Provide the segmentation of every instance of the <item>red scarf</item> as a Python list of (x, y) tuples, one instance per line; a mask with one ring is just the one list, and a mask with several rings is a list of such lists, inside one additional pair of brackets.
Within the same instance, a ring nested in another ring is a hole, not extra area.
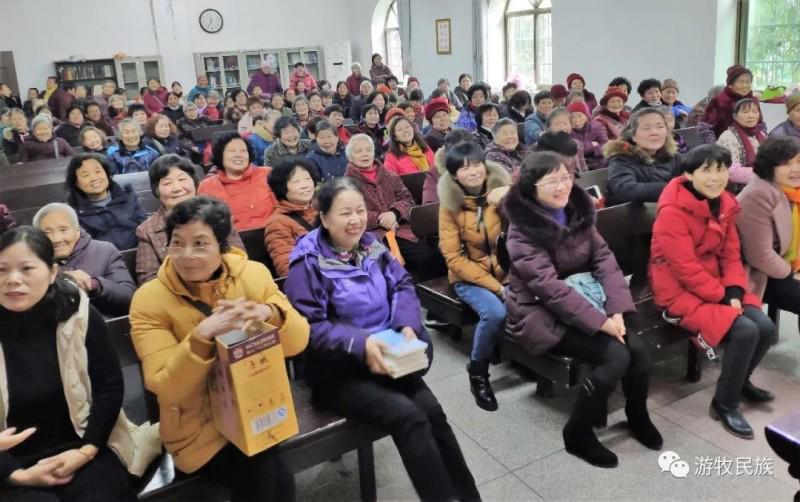
[(737, 134), (744, 147), (745, 155), (745, 159), (744, 166), (752, 166), (755, 158), (756, 153), (750, 140), (751, 137), (755, 137), (760, 145), (766, 138), (766, 135), (759, 129), (757, 124), (755, 127), (744, 127), (734, 120), (732, 124), (732, 128)]

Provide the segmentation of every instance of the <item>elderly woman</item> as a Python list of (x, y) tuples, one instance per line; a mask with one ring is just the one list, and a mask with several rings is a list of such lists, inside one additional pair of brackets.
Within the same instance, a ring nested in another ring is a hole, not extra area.
[(800, 91), (796, 91), (785, 99), (787, 119), (776, 126), (769, 134), (770, 137), (787, 136), (793, 137), (800, 140)]
[(600, 107), (593, 120), (593, 122), (598, 124), (605, 129), (608, 140), (615, 140), (620, 138), (623, 130), (628, 122), (630, 115), (625, 109), (625, 104), (629, 96), (617, 87), (609, 87), (603, 96), (600, 101)]
[[(429, 102), (424, 109), (426, 119), (431, 126), (423, 137), (424, 140), (434, 152), (438, 151), (444, 143), (444, 138), (452, 129), (452, 125), (450, 119), (450, 107), (447, 101), (443, 98), (438, 98)], [(414, 114), (413, 107), (405, 103), (410, 113)]]
[(315, 193), (315, 186), (320, 180), (320, 176), (313, 163), (306, 159), (284, 159), (274, 167), (268, 178), (268, 182), (278, 202), (274, 212), (269, 218), (265, 229), (264, 242), (278, 276), (285, 277), (289, 271), (289, 257), (299, 239), (317, 226), (317, 209), (311, 204)]
[(729, 176), (732, 183), (743, 185), (748, 183), (753, 176), (752, 166), (757, 152), (761, 143), (768, 137), (758, 126), (761, 115), (759, 104), (755, 99), (745, 98), (736, 103), (733, 110), (733, 121), (730, 127), (719, 136), (717, 143), (730, 151), (733, 164), (729, 172)]
[(605, 128), (599, 124), (591, 121), (591, 113), (585, 103), (576, 103), (569, 104), (568, 108), (571, 127), (571, 137), (581, 144), (585, 160), (589, 169), (593, 169), (605, 166), (605, 160), (602, 153), (602, 148), (608, 140), (607, 134)]
[(382, 82), (385, 83), (389, 77), (394, 76), (391, 69), (383, 63), (382, 55), (378, 53), (373, 53), (371, 59), (371, 66), (369, 72), (370, 78), (375, 85)]
[(168, 89), (161, 85), (160, 81), (156, 78), (151, 78), (147, 80), (147, 89), (143, 94), (143, 100), (145, 109), (148, 115), (161, 114), (167, 105), (167, 97), (169, 93)]
[(291, 156), (304, 156), (308, 154), (311, 141), (307, 139), (301, 139), (301, 127), (295, 119), (286, 117), (280, 117), (275, 123), (273, 133), (274, 143), (264, 152), (264, 165), (271, 166), (283, 158)]
[[(726, 86), (720, 94), (710, 100), (704, 111), (700, 122), (708, 124), (713, 128), (714, 133), (717, 138), (730, 127), (733, 120), (733, 110), (737, 102), (745, 98), (754, 98), (752, 90), (753, 73), (742, 65), (733, 65), (727, 69)], [(764, 128), (763, 118), (760, 114), (758, 124), (759, 128)]]
[(167, 116), (160, 114), (154, 114), (148, 121), (145, 131), (145, 135), (151, 147), (158, 151), (160, 155), (167, 154), (175, 154), (185, 156), (186, 154), (180, 141), (177, 136), (177, 127)]
[(278, 328), (278, 334), (285, 358), (296, 355), (306, 347), (309, 331), (308, 323), (289, 303), (278, 289), (265, 265), (248, 260), (242, 251), (230, 248), (227, 239), (231, 232), (231, 215), (226, 205), (209, 197), (194, 197), (177, 205), (166, 219), (167, 256), (159, 271), (157, 278), (143, 285), (134, 296), (130, 316), (132, 341), (141, 360), (145, 386), (158, 397), (161, 438), (180, 472), (193, 474), (231, 487), (233, 502), (258, 500), (275, 501), (294, 501), (294, 483), (275, 446), (249, 458), (215, 429), (209, 400), (209, 380), (216, 360), (215, 339), (248, 324), (266, 322)]
[(603, 153), (608, 160), (608, 183), (607, 206), (630, 202), (656, 202), (667, 183), (674, 177), (680, 174), (679, 159), (676, 155), (677, 148), (668, 130), (666, 119), (660, 110), (653, 108), (645, 108), (633, 114), (620, 139), (609, 141), (603, 149)]
[(421, 172), (425, 172), (433, 168), (434, 160), (434, 152), (426, 143), (421, 135), (404, 115), (393, 118), (388, 125), (389, 149), (384, 159), (384, 168), (400, 176)]
[[(167, 154), (156, 160), (150, 167), (149, 178), (152, 193), (161, 203), (160, 209), (148, 217), (136, 230), (138, 241), (136, 257), (136, 271), (138, 284), (142, 284), (155, 277), (167, 254), (166, 219), (177, 204), (195, 196), (199, 182), (199, 175), (202, 171), (187, 159), (174, 154)], [(228, 237), (229, 246), (241, 249), (245, 249), (238, 234), (235, 230)]]
[(721, 345), (725, 347), (720, 374), (709, 410), (712, 418), (721, 422), (724, 429), (737, 437), (753, 439), (755, 433), (739, 409), (740, 399), (761, 403), (773, 400), (774, 396), (769, 391), (756, 387), (749, 379), (768, 350), (777, 340), (777, 333), (774, 325), (762, 311), (759, 299), (747, 290), (748, 285), (740, 253), (740, 241), (736, 225), (739, 207), (735, 197), (727, 191), (728, 169), (732, 163), (730, 153), (720, 145), (700, 145), (689, 152), (682, 163), (683, 176), (671, 180), (659, 198), (657, 218), (654, 223), (649, 270), (649, 276), (655, 304), (664, 310), (664, 316), (687, 331), (695, 344), (712, 354), (715, 348)]
[(308, 100), (305, 96), (297, 96), (294, 100), (292, 107), (294, 113), (293, 117), (301, 129), (306, 127), (312, 116)]
[(82, 129), (86, 124), (82, 107), (77, 104), (72, 104), (67, 110), (67, 120), (58, 126), (55, 130), (55, 134), (57, 137), (62, 138), (72, 147), (76, 147), (80, 146), (79, 136)]
[(796, 276), (800, 268), (800, 217), (798, 211), (800, 203), (800, 142), (790, 137), (770, 137), (761, 146), (754, 160), (754, 171), (756, 175), (738, 196), (742, 210), (737, 220), (743, 255), (749, 278), (749, 290), (771, 306), (795, 313), (800, 313), (800, 281)]
[(51, 203), (41, 208), (33, 217), (33, 225), (46, 233), (53, 245), (56, 260), (61, 270), (83, 291), (89, 296), (91, 304), (107, 316), (127, 315), (129, 306), (136, 286), (119, 251), (111, 243), (92, 239), (90, 235), (80, 227), (77, 214), (73, 208), (63, 203)]
[(363, 112), (363, 118), (357, 128), (359, 132), (367, 135), (373, 139), (374, 148), (377, 157), (382, 158), (384, 150), (385, 128), (380, 121), (380, 113), (376, 105), (370, 104), (364, 107)]
[(49, 116), (43, 115), (37, 115), (31, 122), (31, 137), (21, 143), (19, 150), (19, 162), (30, 162), (38, 160), (59, 158), (62, 157), (69, 157), (73, 155), (73, 151), (69, 144), (64, 139), (53, 134), (53, 125), (52, 120)]
[(310, 150), (307, 155), (307, 159), (315, 166), (318, 173), (322, 180), (326, 180), (343, 176), (345, 172), (348, 162), (345, 152), (345, 144), (341, 141), (336, 128), (332, 123), (326, 120), (323, 120), (316, 124), (316, 133), (315, 142), (311, 144)]
[(94, 126), (101, 130), (108, 136), (114, 136), (114, 129), (109, 123), (109, 122), (103, 114), (101, 107), (98, 103), (91, 101), (86, 104), (85, 111), (85, 118), (88, 126)]
[[(571, 93), (576, 93), (580, 95), (591, 111), (598, 105), (595, 95), (585, 88), (585, 80), (583, 76), (577, 73), (571, 73), (566, 80), (566, 88)], [(564, 103), (565, 106), (568, 103)]]
[(373, 232), (379, 240), (383, 240), (390, 231), (389, 238), (395, 238), (400, 252), (409, 270), (418, 281), (444, 276), (447, 269), (440, 254), (428, 243), (418, 240), (411, 231), (409, 220), (411, 208), (415, 205), (413, 197), (403, 183), (399, 176), (385, 168), (375, 159), (374, 146), (370, 137), (364, 134), (358, 134), (352, 137), (346, 148), (346, 152), (349, 162), (345, 176), (352, 179), (365, 198), (368, 212), (367, 231)]
[(140, 172), (149, 170), (150, 165), (161, 153), (142, 139), (142, 131), (141, 126), (134, 118), (122, 120), (118, 126), (118, 136), (120, 141), (109, 146), (107, 152), (114, 174), (120, 174)]
[(470, 86), (467, 92), (468, 101), (463, 107), (460, 115), (453, 127), (468, 129), (466, 130), (473, 132), (477, 129), (477, 125), (475, 117), (478, 107), (488, 101), (490, 97), (490, 90), (484, 83), (477, 83)]
[(8, 155), (13, 155), (18, 154), (23, 142), (30, 138), (30, 130), (26, 115), (21, 109), (16, 108), (10, 110), (8, 116), (8, 122), (9, 128), (5, 129), (4, 133), (2, 137), (3, 149)]
[(198, 194), (209, 195), (227, 203), (233, 216), (234, 226), (238, 232), (264, 228), (268, 217), (273, 212), (276, 202), (273, 194), (267, 185), (268, 168), (254, 166), (251, 146), (235, 132), (218, 135), (213, 146), (213, 163), (218, 169), (215, 175), (204, 178), (198, 187)]
[(183, 105), (179, 96), (175, 92), (170, 92), (167, 96), (167, 104), (164, 108), (161, 113), (169, 118), (172, 123), (177, 124), (184, 116)]
[(489, 381), (489, 364), (498, 340), (505, 328), (506, 313), (504, 302), (506, 295), (506, 273), (498, 262), (496, 241), (504, 229), (498, 209), (488, 203), (488, 195), (492, 190), (511, 185), (511, 178), (505, 169), (493, 163), (486, 164), (483, 151), (476, 143), (466, 142), (446, 148), (446, 171), (438, 181), (439, 215), (439, 245), (448, 267), (448, 277), (458, 296), (478, 314), (480, 320), (475, 328), (468, 370), (471, 391), (478, 406), (488, 411), (496, 411), (498, 404)]
[(517, 123), (509, 118), (502, 118), (496, 122), (493, 128), (493, 140), (486, 148), (486, 159), (501, 165), (512, 177), (516, 178), (523, 159), (527, 152), (527, 149), (524, 144), (519, 141)]
[(108, 101), (108, 106), (105, 111), (106, 115), (113, 126), (117, 127), (120, 122), (128, 117), (127, 109), (125, 100), (122, 95), (113, 94)]
[(157, 426), (131, 424), (121, 411), (124, 391), (123, 377), (114, 347), (109, 338), (102, 315), (90, 303), (87, 294), (58, 272), (53, 246), (43, 231), (30, 227), (19, 227), (0, 235), (0, 275), (2, 279), (0, 302), (0, 341), (3, 353), (0, 393), (3, 397), (3, 426), (23, 431), (35, 427), (37, 432), (7, 451), (0, 451), (0, 499), (6, 501), (80, 501), (99, 500), (133, 502), (137, 500), (130, 474), (141, 476), (150, 462), (160, 453)]
[(548, 152), (537, 152), (525, 158), (518, 180), (505, 198), (504, 212), (509, 220), (507, 248), (511, 265), (507, 300), (508, 326), (522, 348), (533, 356), (546, 352), (576, 357), (593, 365), (588, 376), (580, 383), (576, 401), (562, 434), (567, 451), (595, 466), (609, 468), (618, 465), (617, 456), (601, 444), (592, 430), (593, 424), (604, 417), (608, 398), (620, 381), (626, 399), (625, 410), (629, 429), (637, 440), (649, 449), (660, 450), (664, 441), (648, 415), (647, 402), (650, 367), (646, 345), (636, 333), (627, 333), (623, 314), (635, 311), (630, 291), (615, 258), (595, 226), (596, 217), (593, 201), (583, 189), (573, 185), (573, 178), (558, 155)]
[(547, 119), (554, 108), (554, 99), (550, 91), (543, 90), (535, 94), (533, 100), (535, 107), (535, 111), (527, 116), (524, 123), (525, 136), (524, 141), (527, 145), (532, 145), (536, 143), (540, 135), (545, 132)]
[(642, 99), (633, 109), (634, 112), (647, 107), (656, 108), (664, 105), (661, 100), (661, 82), (657, 79), (651, 77), (640, 82), (637, 88), (638, 93)]
[(135, 193), (130, 185), (122, 186), (113, 181), (111, 177), (111, 168), (106, 157), (96, 154), (81, 154), (72, 158), (67, 167), (66, 185), (69, 191), (68, 202), (77, 212), (80, 225), (95, 239), (112, 243), (119, 250), (126, 250), (136, 247), (137, 243), (135, 228), (146, 219), (141, 209)]
[[(339, 178), (324, 184), (318, 195), (321, 227), (312, 231), (300, 240), (292, 254), (285, 289), (290, 300), (311, 325), (307, 377), (314, 401), (344, 416), (370, 425), (391, 434), (420, 500), (481, 500), (475, 482), (441, 406), (418, 372), (396, 380), (388, 377), (389, 369), (382, 355), (385, 345), (374, 334), (389, 329), (401, 333), (407, 341), (419, 339), (428, 344), (428, 361), (432, 354), (431, 339), (421, 323), (420, 306), (411, 277), (376, 237), (367, 231), (370, 211), (366, 201), (351, 179)], [(371, 140), (356, 135), (347, 147), (371, 148)]]

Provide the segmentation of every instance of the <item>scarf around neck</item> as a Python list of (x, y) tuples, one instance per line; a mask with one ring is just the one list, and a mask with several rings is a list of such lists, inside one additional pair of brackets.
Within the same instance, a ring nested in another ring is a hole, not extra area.
[(759, 129), (757, 124), (755, 127), (744, 127), (734, 120), (732, 123), (732, 128), (742, 143), (745, 153), (745, 166), (752, 166), (755, 158), (756, 152), (750, 140), (751, 137), (755, 137), (760, 145), (766, 138), (766, 135)]
[(783, 256), (784, 260), (790, 264), (794, 273), (800, 270), (800, 189), (785, 186), (781, 185), (781, 189), (790, 201), (792, 208), (792, 235), (789, 247), (787, 251)]
[(425, 172), (429, 170), (430, 166), (427, 158), (424, 151), (420, 147), (416, 142), (412, 142), (412, 145), (408, 147), (404, 147), (404, 151), (415, 165), (421, 172)]

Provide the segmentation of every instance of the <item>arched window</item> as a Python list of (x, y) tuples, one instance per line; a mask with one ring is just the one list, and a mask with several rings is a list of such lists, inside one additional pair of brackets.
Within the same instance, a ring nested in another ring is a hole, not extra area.
[(528, 83), (545, 84), (552, 84), (552, 46), (551, 23), (551, 0), (508, 0), (505, 11), (506, 57), (506, 71), (508, 77), (519, 76)]
[(746, 65), (753, 73), (754, 87), (763, 89), (769, 85), (779, 85), (790, 86), (800, 81), (800, 0), (752, 0), (739, 3), (740, 12), (739, 43), (739, 62)]
[(393, 1), (388, 8), (384, 24), (385, 63), (391, 69), (393, 74), (399, 77), (403, 75), (401, 41), (396, 1)]

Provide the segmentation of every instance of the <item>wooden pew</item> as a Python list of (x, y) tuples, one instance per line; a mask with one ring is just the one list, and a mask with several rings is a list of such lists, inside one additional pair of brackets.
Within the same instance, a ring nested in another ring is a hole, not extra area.
[[(426, 177), (426, 172), (419, 172), (400, 176), (401, 179), (406, 187), (412, 195), (417, 205), (422, 204), (422, 196), (424, 181)], [(431, 166), (431, 169), (435, 169), (435, 166)]]
[(592, 186), (597, 186), (604, 197), (607, 193), (608, 177), (608, 168), (597, 169), (588, 171), (581, 173), (579, 177), (575, 179), (575, 184), (582, 188), (586, 189)]
[[(765, 427), (765, 436), (769, 445), (778, 456), (789, 464), (788, 472), (791, 476), (800, 481), (800, 410), (795, 411), (772, 422)], [(794, 497), (794, 501), (800, 501), (800, 490), (798, 490)]]
[(212, 141), (217, 133), (223, 133), (237, 130), (237, 124), (231, 123), (229, 124), (222, 124), (205, 127), (200, 127), (190, 131), (191, 140), (197, 143)]

